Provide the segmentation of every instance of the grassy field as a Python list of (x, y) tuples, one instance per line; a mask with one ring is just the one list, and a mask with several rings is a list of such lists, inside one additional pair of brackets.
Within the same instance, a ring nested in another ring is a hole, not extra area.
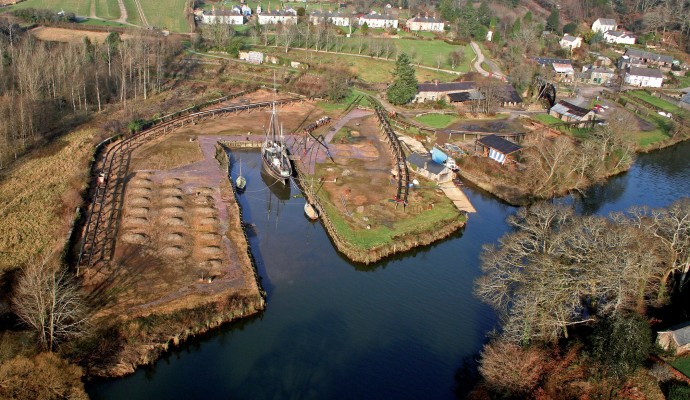
[(96, 10), (96, 15), (101, 18), (108, 19), (120, 19), (120, 10), (119, 5), (117, 0), (95, 0)]
[(683, 358), (678, 358), (672, 362), (671, 363), (672, 366), (687, 376), (690, 377), (690, 357), (681, 357)]
[(120, 23), (113, 21), (102, 20), (96, 19), (87, 19), (86, 21), (80, 23), (84, 25), (101, 26), (122, 27), (128, 27), (128, 25)]
[(457, 115), (451, 114), (443, 114), (433, 113), (431, 114), (425, 114), (414, 118), (417, 120), (417, 121), (427, 126), (434, 128), (444, 128), (454, 123), (459, 119)]
[[(258, 51), (262, 51), (297, 61), (305, 62), (312, 67), (327, 66), (336, 66), (348, 68), (366, 82), (375, 83), (389, 82), (392, 78), (391, 74), (394, 68), (394, 60), (384, 60), (374, 59), (370, 57), (356, 57), (346, 55), (311, 51), (300, 49), (292, 49), (286, 54), (278, 48), (272, 47), (267, 48), (263, 46), (254, 46)], [(416, 68), (416, 74), (418, 82), (430, 81), (434, 79), (438, 79), (443, 82), (450, 81), (458, 77), (456, 75), (438, 71), (422, 68)]]
[(139, 0), (149, 24), (156, 27), (172, 31), (185, 33), (191, 31), (184, 14), (186, 0), (160, 0), (156, 1), (144, 0)]
[[(341, 237), (352, 245), (363, 250), (367, 250), (393, 242), (398, 237), (409, 235), (422, 234), (428, 231), (433, 231), (435, 227), (451, 219), (461, 219), (466, 217), (458, 215), (458, 211), (452, 203), (446, 197), (441, 201), (434, 197), (434, 208), (417, 215), (408, 214), (407, 218), (396, 220), (391, 226), (381, 225), (375, 226), (370, 229), (360, 229), (354, 228), (346, 221), (344, 217), (328, 199), (325, 191), (321, 191), (319, 195), (328, 215), (331, 219)], [(434, 192), (428, 191), (430, 195)], [(394, 207), (391, 203), (390, 207)]]
[(142, 25), (143, 23), (137, 10), (134, 0), (123, 0), (128, 16), (127, 17), (127, 22), (137, 25)]
[(91, 0), (27, 0), (12, 6), (11, 9), (23, 9), (28, 8), (47, 9), (59, 11), (63, 10), (66, 12), (72, 12), (80, 16), (90, 16)]
[(79, 193), (86, 179), (88, 162), (93, 152), (92, 140), (96, 130), (80, 130), (53, 141), (48, 145), (26, 157), (0, 176), (0, 270), (15, 268), (28, 262), (51, 250), (60, 250), (66, 240), (69, 223), (74, 216), (74, 207), (80, 200)]
[(670, 112), (674, 114), (677, 114), (683, 110), (675, 105), (669, 102), (657, 97), (653, 96), (648, 93), (644, 91), (631, 91), (627, 93), (642, 100), (643, 100), (655, 106), (660, 108), (666, 112)]

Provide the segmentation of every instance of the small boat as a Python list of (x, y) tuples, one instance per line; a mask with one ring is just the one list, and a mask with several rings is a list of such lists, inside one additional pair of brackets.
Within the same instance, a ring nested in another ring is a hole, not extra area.
[(318, 213), (316, 209), (310, 204), (307, 202), (304, 207), (304, 211), (308, 218), (312, 220), (317, 220), (318, 218)]
[(240, 162), (240, 169), (239, 174), (235, 181), (236, 185), (236, 189), (239, 191), (243, 191), (246, 187), (246, 180), (242, 175), (242, 170), (241, 159)]

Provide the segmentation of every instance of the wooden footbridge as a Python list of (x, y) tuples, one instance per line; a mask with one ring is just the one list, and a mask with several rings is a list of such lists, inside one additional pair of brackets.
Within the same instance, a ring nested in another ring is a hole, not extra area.
[[(228, 96), (205, 104), (165, 116), (157, 120), (153, 127), (134, 135), (123, 139), (119, 136), (111, 137), (98, 145), (96, 151), (97, 155), (108, 146), (104, 154), (99, 157), (92, 170), (95, 182), (92, 198), (83, 228), (77, 264), (77, 275), (84, 269), (92, 267), (100, 263), (110, 261), (114, 253), (115, 245), (122, 209), (126, 182), (132, 151), (151, 140), (188, 125), (193, 125), (205, 119), (213, 119), (224, 115), (272, 107), (273, 101), (231, 105), (200, 111), (199, 108), (226, 101), (235, 96)], [(291, 97), (274, 101), (276, 105), (280, 105), (305, 100), (301, 97)]]
[(397, 136), (391, 127), (383, 108), (376, 106), (375, 111), (379, 122), (379, 126), (383, 133), (386, 141), (389, 145), (392, 157), (397, 169), (397, 182), (398, 184), (396, 197), (395, 199), (396, 203), (402, 203), (404, 207), (408, 204), (409, 184), (409, 172), (404, 153), (400, 142)]

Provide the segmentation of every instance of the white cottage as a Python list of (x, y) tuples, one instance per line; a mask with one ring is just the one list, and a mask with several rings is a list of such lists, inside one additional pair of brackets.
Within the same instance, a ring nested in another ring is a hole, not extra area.
[(592, 31), (604, 33), (611, 30), (615, 30), (617, 28), (617, 24), (614, 19), (602, 18), (598, 18), (592, 25)]
[(568, 34), (565, 34), (564, 36), (559, 42), (560, 47), (564, 49), (570, 49), (570, 50), (581, 47), (583, 38), (578, 36), (578, 37), (573, 36)]
[(341, 26), (346, 27), (350, 25), (350, 16), (346, 14), (342, 13), (327, 11), (329, 12), (319, 11), (315, 11), (310, 14), (310, 21), (313, 25), (317, 25), (324, 22), (332, 24), (336, 26)]
[(644, 87), (650, 87), (661, 88), (663, 81), (663, 74), (660, 69), (631, 66), (628, 71), (625, 72), (624, 82), (629, 85)]
[(286, 24), (296, 24), (298, 21), (297, 13), (296, 10), (288, 8), (290, 9), (261, 12), (258, 16), (258, 20), (260, 25), (264, 25), (281, 23)]
[(210, 24), (219, 23), (231, 25), (243, 25), (245, 22), (245, 16), (235, 10), (215, 10), (215, 7), (209, 12), (204, 11), (201, 17), (204, 24)]
[(386, 28), (384, 29), (393, 28), (398, 29), (398, 21), (396, 18), (385, 15), (377, 14), (376, 12), (372, 12), (359, 18), (359, 25), (362, 26), (366, 23), (369, 28)]
[(443, 32), (444, 28), (444, 22), (438, 19), (434, 16), (430, 17), (428, 15), (424, 17), (419, 16), (406, 20), (406, 27), (411, 31)]
[(613, 31), (608, 31), (604, 33), (604, 39), (607, 43), (616, 44), (635, 44), (636, 41), (635, 37), (622, 31), (615, 31), (611, 30)]

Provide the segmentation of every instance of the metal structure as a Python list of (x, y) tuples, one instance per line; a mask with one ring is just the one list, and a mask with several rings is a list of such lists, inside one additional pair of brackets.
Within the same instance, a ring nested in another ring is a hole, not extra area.
[(404, 207), (408, 204), (409, 184), (409, 172), (404, 153), (400, 142), (397, 136), (391, 127), (383, 108), (376, 106), (375, 109), (376, 114), (379, 120), (379, 125), (386, 136), (388, 142), (397, 168), (397, 177), (398, 184), (396, 198), (395, 197), (396, 204), (402, 203)]

